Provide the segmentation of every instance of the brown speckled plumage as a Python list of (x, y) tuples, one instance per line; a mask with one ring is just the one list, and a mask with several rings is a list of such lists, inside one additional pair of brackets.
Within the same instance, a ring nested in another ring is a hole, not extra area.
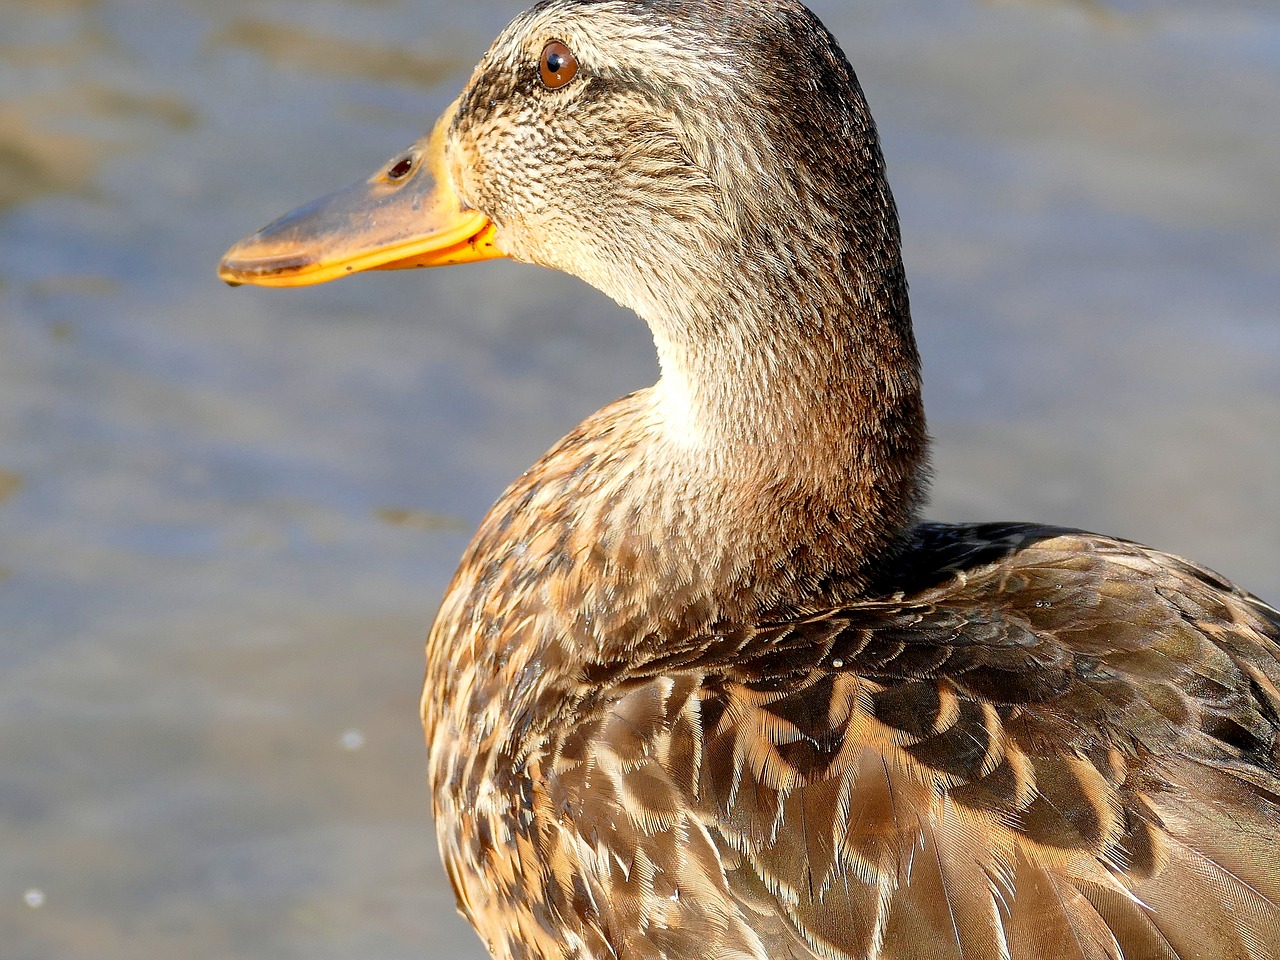
[[(631, 637), (619, 646), (582, 644), (591, 629), (538, 636), (563, 588), (552, 563), (526, 568), (482, 534), (458, 576), (470, 589), (452, 591), (433, 636), (425, 704), (440, 841), (462, 907), (497, 956), (1015, 958), (1255, 958), (1280, 956), (1280, 878), (1276, 849), (1280, 614), (1205, 570), (1145, 547), (1069, 530), (1008, 524), (970, 527), (919, 525), (900, 562), (885, 572), (901, 589), (822, 610), (743, 620), (720, 618), (712, 607), (692, 615), (701, 627), (631, 619), (599, 629), (604, 638)], [(497, 517), (506, 544), (535, 545), (549, 517), (534, 508), (528, 525)], [(488, 604), (514, 588), (516, 625)], [(569, 542), (544, 541), (555, 556), (575, 556)], [(591, 566), (575, 565), (565, 578), (591, 579)], [(470, 649), (458, 636), (485, 636)]]
[[(574, 273), (637, 311), (653, 329), (663, 377), (586, 420), (500, 498), (465, 555), (430, 635), (423, 707), (440, 847), (461, 908), (498, 960), (1280, 960), (1280, 613), (1204, 569), (1143, 546), (1086, 533), (1024, 524), (950, 526), (918, 522), (927, 444), (896, 216), (873, 123), (855, 77), (832, 37), (794, 0), (550, 0), (514, 21), (481, 62), (443, 131), (448, 178), (464, 204), (490, 219), (505, 254)], [(229, 258), (223, 275), (255, 282), (293, 255), (263, 258), (252, 241)], [(539, 81), (539, 55), (553, 41), (576, 56), (575, 77), (554, 90)]]
[[(579, 274), (645, 314), (698, 436), (673, 437), (663, 384), (606, 408), (557, 446), (502, 496), (466, 555), (431, 635), (424, 705), (440, 844), (462, 908), (497, 958), (1089, 958), (1280, 958), (1280, 780), (1277, 749), (1280, 616), (1212, 575), (1163, 553), (1087, 534), (1027, 526), (911, 527), (923, 457), (923, 423), (894, 212), (871, 122), (853, 76), (823, 30), (793, 3), (726, 4), (555, 2), (517, 21), (481, 64), (452, 127), (462, 194), (496, 221), (505, 250)], [(529, 53), (553, 36), (577, 46), (586, 73), (571, 110), (527, 82)], [(667, 83), (613, 65), (664, 34), (671, 55), (651, 57)], [(806, 64), (779, 77), (754, 51), (780, 51)], [(688, 93), (696, 85), (707, 112), (695, 117)]]

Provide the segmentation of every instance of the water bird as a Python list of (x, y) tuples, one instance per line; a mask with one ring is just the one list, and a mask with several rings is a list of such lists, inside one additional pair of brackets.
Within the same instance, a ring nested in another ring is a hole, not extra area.
[(506, 490), (466, 551), (428, 639), (423, 709), (438, 839), (459, 906), (497, 960), (766, 960), (1280, 960), (1280, 613), (1201, 566), (1145, 546), (1085, 532), (1026, 523), (938, 524), (920, 519), (928, 447), (898, 225), (875, 127), (855, 74), (832, 35), (796, 0), (549, 0), (520, 16), (501, 34), (432, 132), (366, 180), (285, 217), (230, 250), (220, 268), (228, 282), (284, 286), (313, 283), (368, 269), (442, 265), (505, 256), (569, 272), (605, 292), (649, 323), (662, 366), (659, 381), (591, 415)]

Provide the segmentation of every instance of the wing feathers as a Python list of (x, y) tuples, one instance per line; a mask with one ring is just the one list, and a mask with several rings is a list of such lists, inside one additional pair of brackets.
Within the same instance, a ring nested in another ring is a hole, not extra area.
[[(539, 851), (563, 892), (558, 902), (610, 916), (608, 941), (632, 944), (627, 956), (867, 960), (1280, 960), (1280, 615), (1192, 566), (1135, 546), (1081, 535), (1024, 536), (1007, 526), (987, 549), (939, 539), (956, 557), (946, 577), (900, 599), (857, 604), (739, 634), (728, 663), (683, 652), (679, 668), (663, 676), (643, 672), (595, 720), (564, 735), (545, 806), (558, 812), (577, 853), (561, 854), (554, 834)], [(963, 571), (957, 566), (975, 555), (988, 559)], [(644, 943), (626, 939), (638, 923)], [(581, 890), (584, 871), (596, 886)]]
[(896, 946), (894, 956), (926, 956), (940, 960), (1011, 960), (1001, 907), (1012, 888), (1002, 878), (1008, 868), (1000, 862), (995, 850), (983, 846), (982, 828), (975, 829), (965, 822), (966, 814), (954, 804), (945, 802), (935, 823), (928, 819), (921, 822), (918, 844), (907, 879), (895, 891), (891, 902), (885, 937), (886, 944), (914, 944), (916, 953), (903, 952)]
[(1011, 957), (1022, 960), (1127, 960), (1107, 923), (1078, 889), (1040, 865), (1034, 864), (1024, 855), (1019, 855), (1006, 929)]

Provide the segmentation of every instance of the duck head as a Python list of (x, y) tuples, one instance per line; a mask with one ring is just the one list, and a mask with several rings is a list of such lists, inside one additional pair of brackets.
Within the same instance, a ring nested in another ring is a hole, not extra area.
[(480, 62), (466, 88), (429, 134), (367, 179), (283, 218), (231, 249), (220, 266), (227, 282), (282, 286), (316, 283), (366, 269), (440, 265), (505, 255), (572, 273), (645, 316), (702, 317), (714, 314), (733, 282), (757, 292), (761, 285), (795, 284), (814, 274), (857, 299), (868, 299), (897, 266), (897, 227), (874, 127), (854, 74), (830, 34), (801, 4), (783, 0), (550, 0), (521, 15), (503, 32)]

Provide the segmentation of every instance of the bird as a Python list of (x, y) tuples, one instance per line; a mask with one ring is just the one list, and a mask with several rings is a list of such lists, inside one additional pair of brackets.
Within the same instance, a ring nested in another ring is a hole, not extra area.
[(366, 179), (282, 218), (229, 250), (219, 272), (231, 284), (297, 286), (360, 272), (510, 258), (569, 272), (632, 310), (650, 326), (661, 366), (658, 381), (590, 415), (502, 493), (462, 558), (428, 638), (422, 703), (436, 833), (458, 906), (496, 960), (1280, 960), (1280, 612), (1208, 569), (1145, 545), (1078, 530), (1015, 521), (949, 525), (924, 519), (929, 448), (897, 215), (874, 122), (855, 72), (831, 32), (798, 0), (546, 0), (503, 30), (432, 131)]

